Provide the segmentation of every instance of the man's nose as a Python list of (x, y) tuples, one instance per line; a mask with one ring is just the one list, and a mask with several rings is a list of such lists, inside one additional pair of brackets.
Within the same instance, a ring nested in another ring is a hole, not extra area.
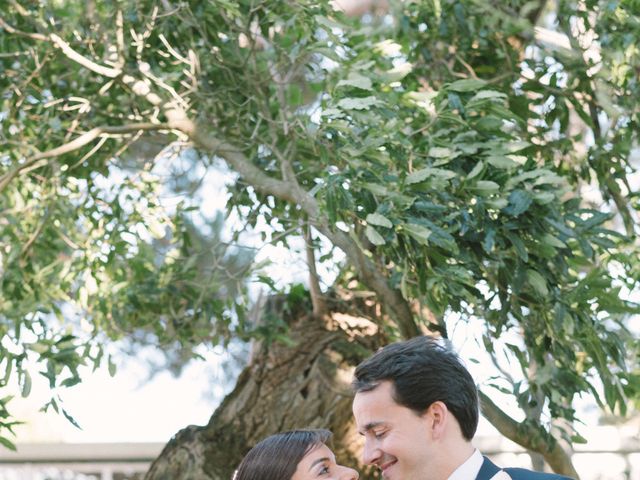
[(375, 464), (380, 456), (380, 450), (372, 446), (369, 441), (365, 441), (363, 452), (363, 462), (366, 464)]

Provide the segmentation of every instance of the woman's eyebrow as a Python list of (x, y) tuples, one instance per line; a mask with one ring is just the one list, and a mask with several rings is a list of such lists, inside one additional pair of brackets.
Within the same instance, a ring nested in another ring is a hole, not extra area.
[(322, 457), (324, 458), (315, 459), (317, 460), (313, 461), (309, 468), (309, 472), (310, 471), (317, 465), (321, 463), (323, 463), (330, 460), (328, 457)]

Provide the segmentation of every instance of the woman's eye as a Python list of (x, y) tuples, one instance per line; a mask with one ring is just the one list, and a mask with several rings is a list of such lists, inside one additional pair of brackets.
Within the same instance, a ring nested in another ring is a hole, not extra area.
[(329, 473), (329, 468), (328, 466), (324, 466), (319, 470), (319, 474), (321, 475), (325, 475)]

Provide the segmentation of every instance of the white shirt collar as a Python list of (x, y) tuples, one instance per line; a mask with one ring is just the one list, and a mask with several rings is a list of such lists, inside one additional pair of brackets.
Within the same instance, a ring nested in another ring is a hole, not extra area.
[[(475, 449), (472, 455), (461, 465), (456, 469), (448, 479), (449, 480), (465, 480), (476, 479), (482, 467), (484, 459), (479, 450)], [(505, 471), (501, 470), (490, 480), (511, 480), (511, 478)]]
[(484, 460), (478, 449), (475, 449), (472, 455), (462, 464), (449, 476), (448, 480), (467, 480), (476, 478), (482, 466)]

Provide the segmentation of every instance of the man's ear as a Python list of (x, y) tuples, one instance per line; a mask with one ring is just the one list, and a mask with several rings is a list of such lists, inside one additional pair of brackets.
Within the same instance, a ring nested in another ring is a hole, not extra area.
[(446, 405), (441, 401), (437, 401), (430, 405), (426, 412), (427, 427), (430, 431), (432, 438), (436, 440), (441, 439), (444, 435), (449, 418), (450, 413)]

